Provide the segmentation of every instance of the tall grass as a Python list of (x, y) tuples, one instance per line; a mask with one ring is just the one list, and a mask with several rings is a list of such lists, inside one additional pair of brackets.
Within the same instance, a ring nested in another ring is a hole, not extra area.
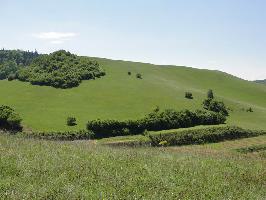
[(17, 136), (0, 135), (0, 199), (262, 199), (266, 197), (265, 178), (265, 160), (259, 160), (238, 156), (201, 156), (188, 153), (180, 153), (169, 151), (163, 148), (113, 148), (96, 145), (91, 142), (61, 142), (27, 139)]

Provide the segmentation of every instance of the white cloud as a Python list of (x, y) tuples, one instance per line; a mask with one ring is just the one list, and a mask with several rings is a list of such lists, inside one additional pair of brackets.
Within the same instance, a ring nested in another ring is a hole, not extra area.
[(43, 40), (49, 41), (52, 44), (61, 44), (68, 40), (70, 40), (70, 39), (75, 37), (79, 34), (76, 33), (70, 32), (40, 32), (42, 33), (33, 34), (33, 37)]

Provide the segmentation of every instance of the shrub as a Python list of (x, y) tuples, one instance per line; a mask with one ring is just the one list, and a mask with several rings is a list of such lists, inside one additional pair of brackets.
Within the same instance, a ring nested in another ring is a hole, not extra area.
[(213, 99), (214, 97), (213, 90), (209, 89), (207, 93), (207, 98), (209, 99)]
[(118, 136), (139, 134), (144, 133), (145, 130), (151, 131), (166, 130), (178, 128), (182, 128), (191, 127), (197, 125), (212, 125), (225, 123), (226, 117), (219, 113), (208, 111), (199, 111), (193, 112), (188, 110), (176, 111), (172, 109), (168, 109), (160, 112), (155, 110), (151, 113), (147, 115), (143, 118), (138, 120), (129, 120), (125, 121), (111, 120), (96, 120), (88, 121), (87, 126), (87, 130), (90, 130), (94, 132), (96, 137), (100, 138)]
[(254, 112), (252, 108), (251, 107), (247, 109), (246, 112)]
[(128, 75), (131, 75), (131, 72), (129, 70)]
[(8, 81), (11, 81), (16, 79), (16, 74), (12, 74), (8, 75)]
[(149, 137), (153, 146), (161, 146), (162, 141), (163, 143), (169, 145), (169, 146), (176, 145), (180, 145), (199, 144), (210, 143), (222, 141), (227, 140), (231, 140), (241, 138), (253, 137), (261, 135), (265, 135), (266, 133), (265, 131), (256, 131), (246, 130), (238, 127), (234, 127), (226, 126), (227, 127), (222, 127), (194, 128), (183, 130), (171, 130), (167, 132), (162, 132), (151, 134), (150, 133)]
[(73, 126), (77, 125), (76, 122), (76, 118), (74, 117), (68, 117), (67, 120), (67, 125), (69, 126)]
[(22, 120), (18, 114), (12, 108), (8, 106), (3, 105), (1, 106), (0, 107), (0, 128), (11, 130), (18, 131), (22, 129), (21, 122)]
[(137, 73), (136, 76), (136, 78), (141, 79), (142, 79), (142, 75), (139, 73)]
[(185, 98), (189, 99), (193, 99), (193, 96), (191, 92), (186, 92), (185, 94)]
[(225, 105), (222, 101), (217, 101), (213, 99), (209, 98), (203, 101), (203, 108), (207, 110), (223, 114), (223, 115), (228, 116), (229, 114), (229, 113)]

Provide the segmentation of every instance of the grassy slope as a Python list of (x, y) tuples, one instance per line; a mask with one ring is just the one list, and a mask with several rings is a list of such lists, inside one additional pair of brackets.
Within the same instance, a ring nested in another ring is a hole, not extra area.
[(26, 139), (20, 137), (7, 135), (0, 135), (0, 199), (264, 199), (266, 195), (265, 180), (265, 171), (266, 159), (265, 154), (242, 154), (235, 151), (236, 148), (265, 143), (265, 138), (261, 137), (239, 140), (239, 142), (231, 141), (217, 144), (163, 148), (113, 148), (99, 145), (86, 141), (60, 142)]
[[(127, 119), (140, 117), (149, 112), (157, 105), (163, 108), (175, 108), (179, 109), (188, 108), (200, 108), (202, 100), (205, 98), (206, 91), (211, 87), (214, 91), (216, 96), (224, 100), (234, 111), (229, 119), (229, 123), (238, 125), (247, 128), (266, 129), (266, 86), (239, 79), (221, 72), (195, 69), (182, 67), (166, 66), (158, 66), (147, 64), (119, 61), (113, 61), (105, 59), (98, 59), (103, 66), (108, 75), (94, 81), (84, 81), (79, 87), (65, 90), (42, 86), (33, 86), (28, 83), (24, 83), (16, 81), (11, 82), (5, 81), (0, 81), (0, 104), (7, 104), (13, 106), (22, 116), (27, 127), (38, 130), (65, 130), (72, 129), (65, 125), (66, 117), (70, 115), (77, 117), (78, 121), (78, 125), (74, 129), (84, 128), (87, 120), (99, 118), (108, 118)], [(184, 91), (189, 91), (193, 92), (194, 100), (188, 100), (184, 98)], [(255, 113), (248, 113), (240, 110), (250, 106), (254, 109)], [(139, 72), (143, 75), (143, 80), (136, 79), (135, 74)], [(132, 72), (131, 76), (126, 75), (128, 71)]]

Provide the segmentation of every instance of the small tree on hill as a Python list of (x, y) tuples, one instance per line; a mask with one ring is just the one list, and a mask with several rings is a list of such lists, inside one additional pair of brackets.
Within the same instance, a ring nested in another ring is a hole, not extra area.
[(213, 99), (214, 97), (213, 90), (211, 88), (209, 91), (208, 89), (207, 96), (208, 99)]
[(131, 75), (131, 72), (129, 70), (128, 75)]

